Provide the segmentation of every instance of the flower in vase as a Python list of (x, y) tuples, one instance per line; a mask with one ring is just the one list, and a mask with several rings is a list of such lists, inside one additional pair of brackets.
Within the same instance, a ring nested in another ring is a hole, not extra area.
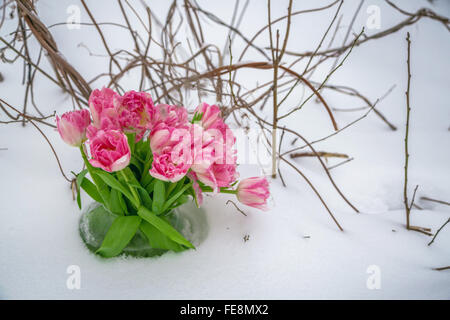
[(236, 164), (226, 164), (214, 163), (211, 167), (211, 171), (215, 178), (217, 186), (220, 187), (230, 187), (232, 183), (236, 181), (237, 178), (238, 180), (239, 174), (236, 170)]
[(267, 200), (270, 194), (269, 189), (269, 183), (265, 177), (253, 177), (242, 180), (237, 187), (237, 197), (240, 202), (246, 205), (263, 210), (267, 210)]
[(164, 181), (177, 182), (186, 175), (192, 164), (192, 157), (189, 134), (188, 130), (189, 126), (177, 127), (171, 127), (164, 123), (161, 123), (154, 127), (150, 135), (150, 145), (153, 155), (152, 167), (149, 171), (150, 175), (156, 178)]
[(209, 168), (212, 163), (216, 160), (215, 153), (214, 145), (215, 141), (213, 136), (197, 124), (191, 124), (188, 133), (191, 143), (190, 149), (191, 148), (193, 163), (193, 170), (197, 172)]
[(195, 177), (204, 184), (211, 187), (218, 192), (216, 180), (210, 169), (217, 158), (215, 152), (215, 138), (200, 126), (197, 124), (191, 124), (189, 135), (191, 139), (192, 165), (191, 169), (195, 173)]
[(159, 104), (155, 106), (156, 110), (154, 121), (153, 121), (155, 126), (161, 123), (165, 123), (169, 126), (176, 127), (184, 125), (188, 122), (188, 115), (187, 110), (183, 107), (172, 105), (163, 104)]
[(86, 139), (86, 130), (89, 125), (91, 121), (89, 111), (87, 110), (76, 110), (78, 111), (66, 112), (60, 117), (62, 118), (56, 117), (57, 129), (63, 140), (65, 142), (70, 145), (75, 147), (79, 147)]
[[(195, 131), (202, 133), (197, 135), (202, 137), (202, 139), (193, 138), (197, 147), (194, 147), (194, 151), (201, 150), (203, 156), (201, 159), (204, 161), (195, 161), (192, 170), (195, 171), (198, 180), (210, 187), (216, 192), (222, 187), (229, 187), (238, 177), (236, 170), (236, 151), (234, 147), (236, 140), (232, 132), (220, 116), (220, 109), (214, 105), (210, 106), (204, 103), (197, 108), (197, 112), (202, 113), (201, 127), (196, 124), (192, 125), (202, 128)], [(197, 160), (198, 156), (193, 159)], [(201, 143), (201, 147), (197, 146)]]
[(188, 133), (189, 125), (176, 127), (168, 125), (165, 123), (159, 123), (154, 127), (149, 136), (150, 142), (150, 146), (153, 153), (162, 153), (163, 149), (172, 148), (182, 139), (188, 139)]
[(93, 126), (99, 129), (107, 130), (108, 129), (119, 129), (119, 125), (117, 117), (117, 108), (120, 98), (118, 94), (112, 90), (108, 88), (102, 88), (101, 90), (95, 89), (91, 94), (89, 98), (89, 106), (91, 113), (93, 121)]
[(201, 114), (202, 115), (200, 123), (204, 129), (208, 129), (212, 125), (219, 119), (221, 120), (221, 113), (220, 108), (216, 105), (209, 105), (205, 103), (201, 103), (195, 110), (196, 115), (197, 114)]
[(149, 172), (152, 177), (165, 181), (169, 181), (174, 183), (180, 180), (186, 175), (190, 167), (189, 161), (182, 159), (183, 157), (178, 156), (173, 156), (171, 151), (167, 150), (160, 154), (154, 155), (152, 166)]
[(100, 130), (93, 131), (93, 136), (90, 135), (89, 142), (91, 157), (89, 161), (92, 166), (103, 169), (108, 172), (112, 172), (119, 171), (127, 167), (130, 161), (131, 155), (126, 135), (118, 130)]
[(155, 116), (156, 111), (150, 94), (144, 92), (128, 91), (121, 97), (117, 112), (120, 127), (126, 132), (131, 133), (135, 132), (137, 135), (137, 140), (141, 139), (147, 129), (151, 129), (153, 120)]

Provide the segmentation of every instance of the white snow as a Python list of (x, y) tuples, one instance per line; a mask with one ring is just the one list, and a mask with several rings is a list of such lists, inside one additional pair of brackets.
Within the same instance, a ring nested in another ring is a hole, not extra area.
[[(394, 133), (373, 113), (352, 127), (315, 146), (315, 149), (349, 154), (354, 160), (331, 171), (333, 177), (343, 192), (362, 212), (358, 215), (338, 196), (316, 158), (297, 160), (297, 165), (314, 182), (345, 231), (340, 232), (306, 182), (287, 165), (281, 163), (281, 171), (288, 187), (283, 187), (280, 180), (271, 180), (272, 210), (265, 212), (244, 208), (248, 216), (243, 216), (231, 205), (224, 205), (229, 196), (206, 197), (205, 206), (210, 227), (207, 239), (195, 250), (148, 259), (115, 258), (107, 260), (94, 256), (84, 246), (78, 234), (79, 211), (68, 184), (59, 173), (56, 162), (47, 143), (31, 125), (0, 125), (0, 152), (0, 299), (7, 299), (130, 299), (446, 299), (450, 299), (450, 272), (432, 269), (450, 265), (450, 225), (443, 229), (431, 246), (427, 245), (431, 238), (405, 229), (405, 215), (402, 196), (403, 182), (406, 69), (406, 30), (412, 34), (411, 65), (412, 71), (409, 188), (410, 198), (415, 185), (419, 185), (416, 200), (423, 210), (412, 210), (412, 224), (437, 230), (450, 216), (450, 207), (420, 200), (421, 196), (450, 201), (449, 96), (450, 44), (448, 31), (439, 23), (425, 19), (384, 39), (356, 47), (346, 62), (331, 78), (330, 83), (353, 86), (374, 101), (395, 84), (395, 90), (376, 107), (400, 129)], [(82, 41), (94, 53), (105, 53), (93, 27), (82, 26), (80, 30), (69, 30), (62, 25), (51, 29), (62, 53), (88, 80), (108, 67), (105, 58), (89, 56), (85, 48), (76, 46)], [(334, 13), (332, 9), (324, 12), (296, 17), (288, 50), (314, 50)], [(331, 134), (332, 127), (323, 107), (313, 101), (283, 123), (299, 131), (310, 141)], [(0, 84), (0, 97), (21, 109), (23, 101), (22, 62), (11, 65), (2, 63), (0, 70), (6, 80)], [(71, 101), (45, 77), (40, 76), (35, 88), (38, 104), (47, 115), (54, 110), (61, 113), (71, 108)], [(81, 161), (77, 149), (65, 145), (53, 129), (41, 126), (56, 148), (66, 173), (81, 170)], [(266, 2), (252, 0), (241, 27), (243, 34), (251, 35), (266, 23)], [(38, 1), (39, 14), (47, 25), (67, 20), (66, 10), (71, 1)], [(108, 9), (105, 1), (89, 1), (91, 9), (98, 21), (123, 21), (115, 3)], [(450, 16), (450, 3), (438, 0), (433, 7), (426, 1), (398, 1), (399, 6), (411, 12), (425, 5), (443, 15)], [(127, 32), (104, 26), (111, 48), (131, 47)], [(385, 29), (405, 18), (380, 1), (371, 1), (381, 8), (381, 28)], [(224, 1), (199, 1), (202, 5), (229, 22), (233, 8)], [(325, 98), (331, 106), (338, 108), (361, 107), (361, 103), (324, 90)], [(271, 71), (242, 71), (241, 79), (248, 79), (248, 88), (271, 77)], [(67, 289), (67, 268), (72, 265), (80, 266), (81, 289)], [(342, 40), (357, 3), (346, 3), (343, 7), (343, 29), (337, 36), (338, 45)], [(379, 267), (382, 288), (373, 290), (367, 287), (370, 266)], [(215, 39), (221, 49), (227, 37), (218, 40), (217, 34), (225, 31), (211, 23), (205, 29), (205, 39)], [(340, 128), (364, 112), (334, 112)], [(353, 30), (357, 33), (366, 22), (368, 4), (364, 4)], [(261, 173), (257, 166), (241, 165), (241, 178)], [(311, 1), (306, 4), (296, 3), (294, 10), (318, 6), (329, 2)], [(295, 106), (303, 92), (299, 91), (284, 107), (283, 112)], [(6, 21), (0, 35), (5, 36), (17, 26), (14, 22)], [(125, 88), (132, 89), (138, 76), (131, 74), (124, 80)], [(273, 4), (273, 16), (285, 14), (287, 6)], [(167, 6), (159, 2), (151, 7), (158, 13), (164, 13)], [(314, 75), (313, 80), (322, 81), (328, 67)], [(261, 61), (261, 56), (254, 52), (243, 59)], [(257, 43), (264, 47), (268, 44), (267, 34), (263, 34)], [(237, 40), (235, 56), (239, 55), (243, 44)], [(285, 151), (290, 147), (291, 136), (285, 138)], [(99, 87), (108, 83), (105, 78), (94, 83)], [(29, 43), (36, 56), (38, 45)], [(82, 21), (89, 21), (86, 13), (82, 10)], [(83, 205), (90, 203), (83, 194)], [(284, 35), (284, 26), (279, 24), (280, 32)], [(329, 166), (340, 161), (331, 159)], [(379, 30), (368, 30), (369, 35)]]

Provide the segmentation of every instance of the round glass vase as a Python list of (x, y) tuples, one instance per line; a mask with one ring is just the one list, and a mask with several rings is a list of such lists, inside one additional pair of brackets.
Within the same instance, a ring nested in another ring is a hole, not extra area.
[[(208, 232), (208, 225), (206, 215), (203, 209), (197, 207), (191, 202), (176, 208), (165, 215), (168, 219), (171, 225), (196, 247), (206, 238)], [(117, 216), (106, 209), (99, 203), (95, 202), (87, 206), (80, 219), (79, 228), (80, 235), (87, 248), (94, 253), (100, 247), (113, 221)], [(138, 229), (135, 235), (129, 243), (123, 250), (121, 254), (136, 257), (150, 257), (159, 256), (170, 250), (155, 248), (151, 247), (148, 240), (144, 234)]]

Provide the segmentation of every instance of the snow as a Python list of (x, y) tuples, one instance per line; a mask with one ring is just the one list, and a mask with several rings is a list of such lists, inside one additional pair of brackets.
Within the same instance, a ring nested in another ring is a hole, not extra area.
[[(448, 182), (450, 175), (449, 123), (450, 43), (448, 33), (441, 24), (425, 19), (384, 39), (357, 47), (344, 64), (333, 76), (329, 83), (354, 86), (374, 101), (395, 84), (396, 88), (377, 108), (400, 129), (393, 132), (373, 113), (353, 126), (325, 141), (315, 145), (315, 149), (345, 153), (355, 159), (331, 171), (333, 178), (344, 193), (362, 212), (357, 215), (336, 193), (316, 158), (296, 160), (297, 165), (314, 183), (345, 230), (340, 232), (305, 181), (287, 165), (280, 163), (287, 188), (278, 180), (271, 180), (272, 208), (267, 213), (245, 208), (246, 216), (242, 215), (230, 204), (224, 204), (231, 196), (206, 197), (204, 206), (209, 224), (208, 236), (195, 250), (148, 259), (118, 258), (106, 260), (93, 255), (84, 246), (78, 234), (79, 211), (68, 184), (59, 173), (56, 162), (47, 143), (32, 126), (0, 125), (0, 152), (0, 298), (7, 299), (351, 299), (450, 299), (450, 272), (432, 269), (450, 265), (450, 227), (443, 229), (431, 246), (427, 245), (431, 238), (419, 233), (405, 230), (405, 214), (402, 201), (403, 181), (406, 68), (406, 30), (412, 34), (412, 67), (409, 195), (418, 184), (417, 202), (424, 210), (412, 210), (412, 224), (431, 228), (434, 232), (450, 217), (450, 207), (419, 200), (423, 196), (449, 201), (450, 191)], [(107, 64), (103, 58), (89, 56), (85, 49), (77, 46), (81, 41), (95, 53), (105, 52), (93, 28), (83, 25), (80, 30), (69, 30), (64, 27), (54, 27), (52, 32), (64, 56), (88, 79), (105, 70)], [(296, 129), (310, 141), (332, 133), (331, 124), (322, 106), (312, 101), (294, 116), (285, 120), (284, 124)], [(288, 50), (314, 49), (334, 13), (333, 9), (325, 12), (301, 16), (295, 19), (295, 31), (300, 37), (289, 42)], [(71, 108), (71, 102), (48, 80), (41, 76), (35, 87), (38, 104), (47, 115), (54, 110), (61, 113)], [(20, 86), (22, 63), (1, 64), (1, 72), (6, 80), (0, 84), (0, 96), (13, 105), (22, 106), (24, 87)], [(54, 130), (41, 126), (57, 150), (66, 173), (82, 169), (78, 150), (65, 145)], [(265, 2), (250, 1), (251, 9), (240, 27), (245, 35), (251, 35), (266, 23)], [(64, 21), (69, 1), (42, 1), (38, 2), (39, 13), (46, 24)], [(91, 9), (98, 21), (122, 21), (117, 7), (102, 11), (105, 1), (90, 1)], [(207, 10), (212, 10), (226, 21), (230, 20), (233, 8), (223, 1), (201, 1)], [(382, 30), (404, 18), (380, 1), (371, 1), (381, 8)], [(325, 91), (325, 99), (335, 108), (349, 108), (362, 106), (359, 102)], [(113, 50), (128, 45), (128, 34), (104, 26)], [(66, 286), (68, 266), (79, 266), (81, 273), (81, 288), (71, 290)], [(242, 71), (242, 79), (248, 79), (248, 88), (270, 76), (270, 71)], [(364, 112), (334, 112), (340, 128)], [(372, 266), (380, 272), (381, 289), (369, 289), (367, 284)], [(260, 174), (262, 169), (255, 165), (240, 165), (241, 178)], [(403, 1), (398, 4), (409, 12), (430, 4), (425, 1)], [(443, 15), (450, 15), (450, 3), (437, 0), (432, 9)], [(366, 3), (353, 27), (356, 33), (366, 23)], [(347, 3), (343, 6), (344, 26), (351, 18), (356, 5)], [(205, 30), (205, 38), (214, 40), (222, 29), (211, 24)], [(295, 10), (326, 4), (325, 0), (296, 5)], [(14, 23), (7, 20), (0, 33), (3, 37), (16, 27)], [(285, 14), (286, 6), (273, 7), (273, 16)], [(300, 91), (284, 108), (293, 108), (301, 95)], [(130, 90), (136, 78), (132, 74), (124, 81)], [(312, 77), (316, 81), (321, 81), (328, 68)], [(166, 12), (161, 2), (152, 7), (157, 12)], [(258, 54), (252, 53), (244, 60), (262, 60)], [(268, 39), (265, 33), (257, 43), (263, 45)], [(346, 28), (337, 37), (337, 44), (343, 40)], [(82, 21), (89, 21), (86, 13), (82, 10)], [(89, 199), (83, 194), (83, 205), (88, 205)], [(107, 79), (95, 82), (102, 87)], [(217, 42), (223, 48), (225, 37)], [(291, 146), (287, 137), (285, 150)], [(332, 159), (329, 165), (340, 162)], [(366, 30), (369, 35), (377, 30)]]

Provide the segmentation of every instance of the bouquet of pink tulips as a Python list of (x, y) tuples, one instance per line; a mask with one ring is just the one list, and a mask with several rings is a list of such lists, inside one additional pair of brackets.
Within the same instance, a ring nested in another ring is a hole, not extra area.
[[(65, 142), (79, 148), (86, 167), (76, 178), (78, 188), (82, 188), (90, 197), (114, 214), (115, 218), (104, 239), (97, 253), (105, 257), (112, 257), (120, 254), (136, 233), (139, 228), (154, 248), (180, 251), (195, 247), (169, 223), (165, 215), (175, 208), (187, 202), (190, 195), (199, 207), (202, 203), (202, 192), (235, 194), (242, 204), (265, 210), (269, 192), (267, 179), (263, 177), (255, 177), (242, 180), (236, 187), (238, 175), (236, 162), (235, 137), (223, 120), (218, 106), (204, 103), (197, 107), (191, 121), (185, 108), (164, 104), (154, 105), (149, 93), (130, 91), (121, 96), (109, 88), (104, 88), (100, 90), (94, 90), (89, 99), (89, 110), (84, 110), (68, 112), (56, 118), (58, 131)], [(77, 200), (81, 210), (80, 191)], [(91, 180), (87, 179), (88, 172)]]

